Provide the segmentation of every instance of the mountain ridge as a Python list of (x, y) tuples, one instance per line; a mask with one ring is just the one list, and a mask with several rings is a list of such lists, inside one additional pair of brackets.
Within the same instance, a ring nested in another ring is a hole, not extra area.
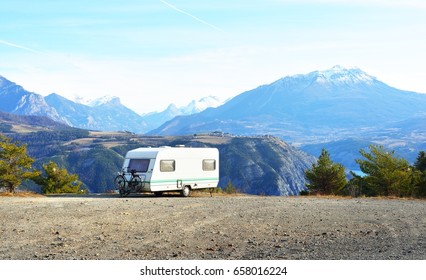
[(27, 91), (21, 86), (0, 76), (0, 111), (20, 115), (25, 115), (46, 116), (55, 121), (78, 128), (106, 131), (130, 131), (136, 133), (143, 133), (156, 127), (178, 115), (192, 114), (200, 111), (209, 106), (215, 106), (221, 102), (215, 97), (206, 97), (199, 100), (194, 100), (187, 105), (179, 108), (171, 108), (176, 105), (171, 104), (167, 109), (160, 113), (155, 112), (142, 116), (133, 111), (122, 104), (120, 98), (116, 96), (105, 96), (92, 100), (87, 100), (77, 96), (74, 101), (68, 99), (56, 93), (45, 96), (32, 92)]
[(160, 112), (152, 112), (147, 114), (143, 116), (148, 124), (148, 131), (154, 129), (158, 127), (164, 123), (178, 116), (189, 115), (195, 114), (203, 111), (209, 108), (213, 108), (219, 106), (224, 103), (214, 96), (208, 96), (202, 98), (198, 100), (194, 100), (185, 106), (179, 107), (172, 103), (164, 110)]
[(328, 148), (334, 161), (345, 163), (348, 169), (356, 168), (355, 159), (359, 157), (359, 148), (369, 149), (365, 143), (383, 145), (412, 162), (420, 150), (426, 150), (426, 94), (396, 89), (357, 68), (346, 69), (342, 67), (334, 67), (324, 71), (314, 71), (309, 73), (283, 77), (269, 84), (262, 85), (242, 93), (217, 108), (210, 108), (200, 113), (189, 116), (179, 116), (165, 123), (158, 128), (147, 133), (149, 135), (170, 135), (195, 134), (210, 131), (217, 131), (239, 135), (275, 135), (307, 152), (318, 156), (323, 146)]
[[(303, 126), (302, 131), (324, 127), (336, 129), (348, 128), (348, 122), (353, 126), (358, 127), (381, 126), (380, 122), (398, 121), (425, 112), (426, 102), (426, 95), (407, 91), (402, 91), (387, 85), (373, 77), (358, 69), (334, 68), (328, 72), (330, 74), (328, 78), (324, 75), (324, 71), (316, 71), (303, 75), (287, 76), (267, 85), (263, 85), (238, 95), (226, 103), (216, 108), (204, 111), (196, 115), (172, 120), (155, 130), (148, 133), (161, 135), (170, 134), (197, 133), (222, 127), (224, 132), (235, 133), (240, 133), (245, 130), (260, 134), (278, 133), (272, 128), (277, 127), (285, 131), (292, 130), (296, 127)], [(398, 115), (390, 111), (397, 109)], [(337, 87), (343, 83), (346, 87)]]

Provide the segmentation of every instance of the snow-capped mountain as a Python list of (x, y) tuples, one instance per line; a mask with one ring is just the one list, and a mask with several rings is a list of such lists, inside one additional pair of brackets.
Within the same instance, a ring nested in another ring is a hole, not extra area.
[(336, 86), (351, 86), (362, 83), (367, 84), (372, 84), (376, 78), (369, 75), (358, 68), (353, 68), (347, 69), (341, 66), (337, 65), (328, 70), (320, 71), (316, 71), (309, 74), (314, 78), (317, 83), (322, 83), (331, 85)]
[(209, 107), (215, 107), (222, 104), (218, 98), (211, 96), (195, 100), (185, 106), (179, 108), (172, 104), (164, 111), (151, 113), (141, 116), (128, 108), (121, 104), (120, 98), (115, 96), (106, 96), (92, 100), (89, 100), (83, 97), (75, 96), (73, 101), (54, 93), (44, 97), (38, 94), (30, 92), (1, 76), (0, 77), (0, 111), (21, 115), (34, 115), (45, 116), (68, 125), (80, 128), (105, 131), (115, 131), (124, 130), (138, 133), (142, 133), (155, 128), (177, 116), (182, 115), (188, 115), (200, 112)]
[(55, 109), (49, 106), (41, 95), (31, 92), (25, 90), (25, 89), (1, 76), (0, 77), (0, 111), (1, 111), (18, 115), (23, 115), (46, 116), (53, 120), (68, 124), (67, 120), (61, 116)]
[(119, 97), (115, 96), (108, 95), (104, 96), (94, 99), (88, 99), (88, 98), (77, 95), (75, 95), (73, 99), (74, 102), (79, 104), (86, 105), (92, 107), (100, 106), (106, 104), (110, 103), (114, 103), (118, 104), (122, 102), (121, 101)]
[(144, 132), (147, 126), (143, 118), (139, 115), (126, 107), (120, 103), (120, 99), (116, 97), (108, 99), (103, 99), (104, 102), (92, 103), (97, 105), (92, 106), (76, 103), (57, 94), (51, 94), (44, 98), (48, 104), (54, 108), (74, 126), (80, 128), (105, 131), (121, 131), (123, 130), (135, 132)]
[(175, 104), (171, 104), (163, 111), (150, 113), (143, 116), (148, 126), (148, 130), (154, 129), (177, 116), (184, 116), (198, 113), (203, 111), (208, 108), (214, 108), (219, 106), (224, 103), (217, 97), (213, 96), (209, 96), (200, 99), (191, 101), (188, 105), (184, 106), (178, 108)]
[(136, 132), (142, 132), (146, 131), (146, 123), (142, 117), (121, 104), (119, 98), (115, 97), (98, 100), (90, 106), (74, 102), (54, 93), (44, 97), (42, 95), (30, 92), (3, 77), (0, 76), (0, 111), (20, 115), (27, 115), (46, 116), (53, 120), (75, 127), (94, 130), (112, 131), (125, 130)]
[(361, 130), (369, 131), (384, 127), (392, 123), (411, 118), (426, 113), (426, 95), (399, 90), (389, 86), (357, 68), (345, 68), (337, 66), (324, 71), (316, 71), (302, 75), (287, 76), (274, 82), (243, 93), (235, 97), (221, 106), (194, 115), (173, 119), (150, 133), (163, 135), (200, 133), (216, 130), (238, 134), (271, 134), (280, 136), (289, 141), (300, 143), (314, 142), (343, 139), (350, 135), (357, 136)]
[(183, 107), (179, 108), (180, 114), (181, 115), (188, 115), (198, 113), (208, 108), (215, 108), (223, 104), (218, 97), (214, 96), (208, 96), (198, 100), (194, 100), (192, 101), (187, 105)]

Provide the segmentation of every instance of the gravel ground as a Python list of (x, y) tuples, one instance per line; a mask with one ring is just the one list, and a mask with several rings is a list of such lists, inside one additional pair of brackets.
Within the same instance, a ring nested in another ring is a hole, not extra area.
[(291, 259), (295, 260), (338, 259), (409, 259), (426, 260), (426, 200), (323, 198), (309, 197), (203, 196), (184, 198), (173, 196), (156, 197), (147, 195), (122, 198), (115, 195), (73, 197), (65, 196), (33, 197), (0, 197), (0, 231), (1, 237), (0, 260), (74, 259), (109, 260), (168, 259), (223, 259), (227, 260), (246, 259)]

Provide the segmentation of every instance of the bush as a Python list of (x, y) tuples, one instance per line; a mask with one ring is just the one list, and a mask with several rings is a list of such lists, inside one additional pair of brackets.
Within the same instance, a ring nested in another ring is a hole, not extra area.
[(365, 159), (357, 159), (356, 161), (359, 165), (362, 172), (368, 175), (361, 179), (364, 186), (363, 191), (372, 196), (412, 196), (414, 193), (415, 185), (414, 183), (416, 175), (414, 171), (405, 159), (397, 157), (394, 153), (394, 151), (386, 151), (383, 146), (369, 145), (370, 152), (367, 152), (361, 149), (360, 153)]
[(237, 190), (235, 186), (233, 185), (231, 181), (230, 182), (229, 180), (227, 185), (223, 190), (224, 192), (228, 194), (233, 194), (237, 193)]
[(85, 193), (81, 189), (82, 182), (78, 181), (78, 175), (74, 174), (69, 174), (67, 170), (62, 168), (59, 168), (55, 162), (50, 161), (48, 164), (43, 164), (44, 176), (41, 175), (33, 179), (37, 184), (41, 185), (43, 193), (47, 194), (60, 193)]
[(345, 186), (347, 181), (344, 167), (340, 164), (335, 163), (331, 160), (328, 152), (323, 148), (321, 154), (316, 164), (313, 164), (312, 169), (306, 170), (305, 175), (306, 179), (310, 182), (306, 186), (311, 193), (318, 194), (326, 195), (333, 194), (338, 194)]
[(40, 175), (38, 171), (33, 170), (32, 166), (34, 159), (27, 155), (27, 145), (20, 145), (16, 142), (11, 142), (13, 141), (0, 133), (0, 189), (4, 189), (10, 192), (15, 192), (16, 188), (20, 186), (23, 180), (30, 179), (34, 177)]

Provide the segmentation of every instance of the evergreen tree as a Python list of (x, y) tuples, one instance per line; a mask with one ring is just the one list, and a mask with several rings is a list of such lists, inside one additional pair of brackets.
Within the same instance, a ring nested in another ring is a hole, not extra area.
[(415, 163), (414, 162), (414, 166), (417, 170), (417, 175), (416, 179), (417, 179), (416, 185), (415, 194), (418, 197), (426, 197), (426, 154), (424, 151), (420, 151)]
[(59, 168), (55, 162), (50, 161), (48, 164), (43, 164), (44, 176), (39, 176), (33, 179), (36, 183), (42, 186), (42, 191), (47, 194), (58, 193), (79, 193), (82, 182), (78, 181), (78, 175), (74, 174), (69, 174), (67, 170), (63, 168)]
[(10, 192), (14, 192), (21, 184), (23, 180), (29, 179), (39, 175), (39, 172), (32, 169), (32, 165), (34, 161), (34, 159), (27, 155), (27, 149), (26, 145), (20, 145), (16, 142), (11, 142), (13, 140), (0, 133), (0, 189), (3, 188)]
[(370, 194), (374, 196), (387, 196), (391, 195), (400, 196), (409, 196), (413, 195), (414, 187), (413, 171), (406, 160), (398, 157), (394, 155), (394, 151), (388, 151), (384, 150), (383, 146), (369, 145), (370, 152), (366, 152), (361, 148), (360, 153), (365, 159), (357, 159), (356, 161), (359, 165), (362, 172), (368, 175), (364, 177), (365, 186)]
[(420, 172), (426, 171), (426, 153), (424, 151), (420, 151), (415, 163), (414, 166), (417, 170), (422, 171)]
[(323, 148), (318, 160), (316, 164), (313, 164), (312, 169), (307, 170), (305, 173), (305, 177), (310, 183), (305, 185), (311, 193), (326, 194), (336, 194), (345, 187), (347, 180), (346, 181), (345, 171), (344, 167), (340, 164), (335, 163), (331, 160), (328, 152)]

